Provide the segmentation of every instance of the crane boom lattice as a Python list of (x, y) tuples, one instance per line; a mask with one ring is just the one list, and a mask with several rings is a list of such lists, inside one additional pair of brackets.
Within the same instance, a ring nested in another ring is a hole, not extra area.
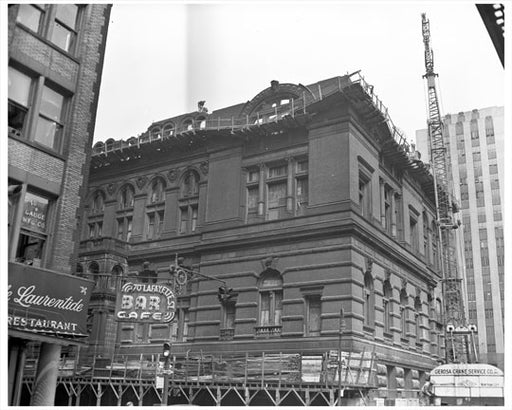
[(422, 13), (422, 31), (425, 50), (425, 66), (426, 72), (424, 76), (427, 84), (428, 108), (428, 136), (430, 151), (430, 158), (434, 176), (437, 222), (442, 275), (446, 342), (446, 358), (448, 362), (467, 362), (472, 350), (468, 346), (467, 334), (458, 334), (455, 329), (466, 328), (466, 324), (462, 294), (462, 284), (458, 273), (454, 231), (458, 226), (454, 219), (454, 208), (449, 180), (446, 149), (443, 137), (443, 128), (436, 85), (436, 79), (437, 75), (434, 71), (434, 56), (430, 44), (430, 25), (425, 13)]

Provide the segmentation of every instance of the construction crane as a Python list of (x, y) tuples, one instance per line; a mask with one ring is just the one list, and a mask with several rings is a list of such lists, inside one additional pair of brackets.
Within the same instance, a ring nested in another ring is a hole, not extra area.
[(434, 57), (430, 42), (430, 25), (425, 13), (422, 13), (422, 31), (425, 50), (424, 55), (426, 72), (424, 76), (427, 86), (428, 110), (428, 139), (430, 150), (430, 158), (434, 181), (437, 225), (441, 260), (442, 288), (444, 303), (444, 312), (446, 359), (447, 363), (468, 363), (478, 360), (474, 341), (476, 326), (468, 326), (466, 322), (464, 306), (462, 295), (462, 281), (458, 273), (455, 246), (455, 229), (459, 228), (460, 222), (455, 222), (454, 215), (458, 210), (453, 200), (449, 179), (447, 163), (447, 154), (443, 136), (443, 124), (440, 111), (436, 81), (437, 75), (434, 71)]

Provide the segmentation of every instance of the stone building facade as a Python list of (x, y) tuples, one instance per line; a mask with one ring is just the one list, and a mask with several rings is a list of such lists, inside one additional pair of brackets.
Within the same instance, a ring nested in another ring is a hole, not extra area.
[[(9, 240), (8, 251), (10, 276), (18, 264), (27, 265), (41, 270), (40, 274), (45, 276), (49, 270), (61, 274), (74, 274), (79, 240), (78, 229), (82, 198), (88, 176), (92, 142), (110, 11), (110, 5), (44, 5), (14, 4), (8, 6), (8, 172), (9, 180)], [(34, 405), (53, 405), (57, 372), (54, 365), (60, 354), (60, 346), (76, 343), (68, 337), (9, 325), (9, 404), (19, 404), (22, 372), (28, 340), (35, 341), (40, 348), (40, 366), (49, 365), (53, 370), (35, 386), (32, 399)]]
[[(274, 82), (247, 102), (209, 112), (201, 101), (196, 111), (155, 122), (141, 135), (124, 140), (99, 142), (94, 145), (82, 232), (78, 270), (97, 278), (97, 297), (93, 293), (90, 354), (160, 354), (164, 341), (171, 341), (173, 355), (184, 355), (191, 351), (222, 354), (256, 352), (319, 354), (337, 348), (342, 327), (341, 346), (344, 351), (374, 351), (378, 359), (378, 385), (396, 397), (418, 389), (428, 371), (445, 358), (439, 259), (436, 234), (433, 180), (428, 171), (390, 119), (385, 108), (365, 79), (357, 73), (306, 85)], [(170, 268), (178, 258), (189, 273), (187, 283), (180, 287), (176, 320), (171, 326), (116, 322), (114, 312), (116, 285), (130, 277), (175, 283), (177, 279)], [(224, 303), (218, 301), (219, 282), (208, 278), (220, 279), (233, 289), (233, 297)]]

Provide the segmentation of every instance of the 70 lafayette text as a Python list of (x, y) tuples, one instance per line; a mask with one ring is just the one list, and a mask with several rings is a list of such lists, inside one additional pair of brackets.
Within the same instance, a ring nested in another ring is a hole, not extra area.
[[(166, 323), (173, 320), (175, 315), (175, 298), (173, 293), (166, 286), (159, 289), (151, 289), (162, 292), (161, 296), (153, 294), (143, 295), (145, 294), (122, 294), (120, 306), (116, 314), (118, 320), (160, 322)], [(137, 289), (133, 286), (123, 288), (123, 291), (133, 291), (140, 290), (144, 291), (146, 289)]]

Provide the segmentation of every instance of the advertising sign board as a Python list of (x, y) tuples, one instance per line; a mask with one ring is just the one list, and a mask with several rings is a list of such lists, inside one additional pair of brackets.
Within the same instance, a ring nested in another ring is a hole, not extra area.
[(169, 323), (174, 319), (176, 308), (176, 297), (171, 287), (165, 284), (136, 283), (130, 282), (126, 282), (121, 288), (117, 298), (116, 309), (116, 318), (118, 321), (144, 323)]
[(64, 337), (87, 336), (86, 323), (88, 307), (91, 293), (94, 283), (86, 279), (53, 271), (22, 264), (10, 262), (8, 273), (8, 327), (12, 329), (37, 333), (46, 333)]
[(478, 363), (472, 364), (448, 364), (439, 366), (431, 371), (431, 379), (433, 386), (433, 391), (436, 396), (447, 397), (503, 397), (504, 393), (504, 376), (501, 370), (491, 365)]

